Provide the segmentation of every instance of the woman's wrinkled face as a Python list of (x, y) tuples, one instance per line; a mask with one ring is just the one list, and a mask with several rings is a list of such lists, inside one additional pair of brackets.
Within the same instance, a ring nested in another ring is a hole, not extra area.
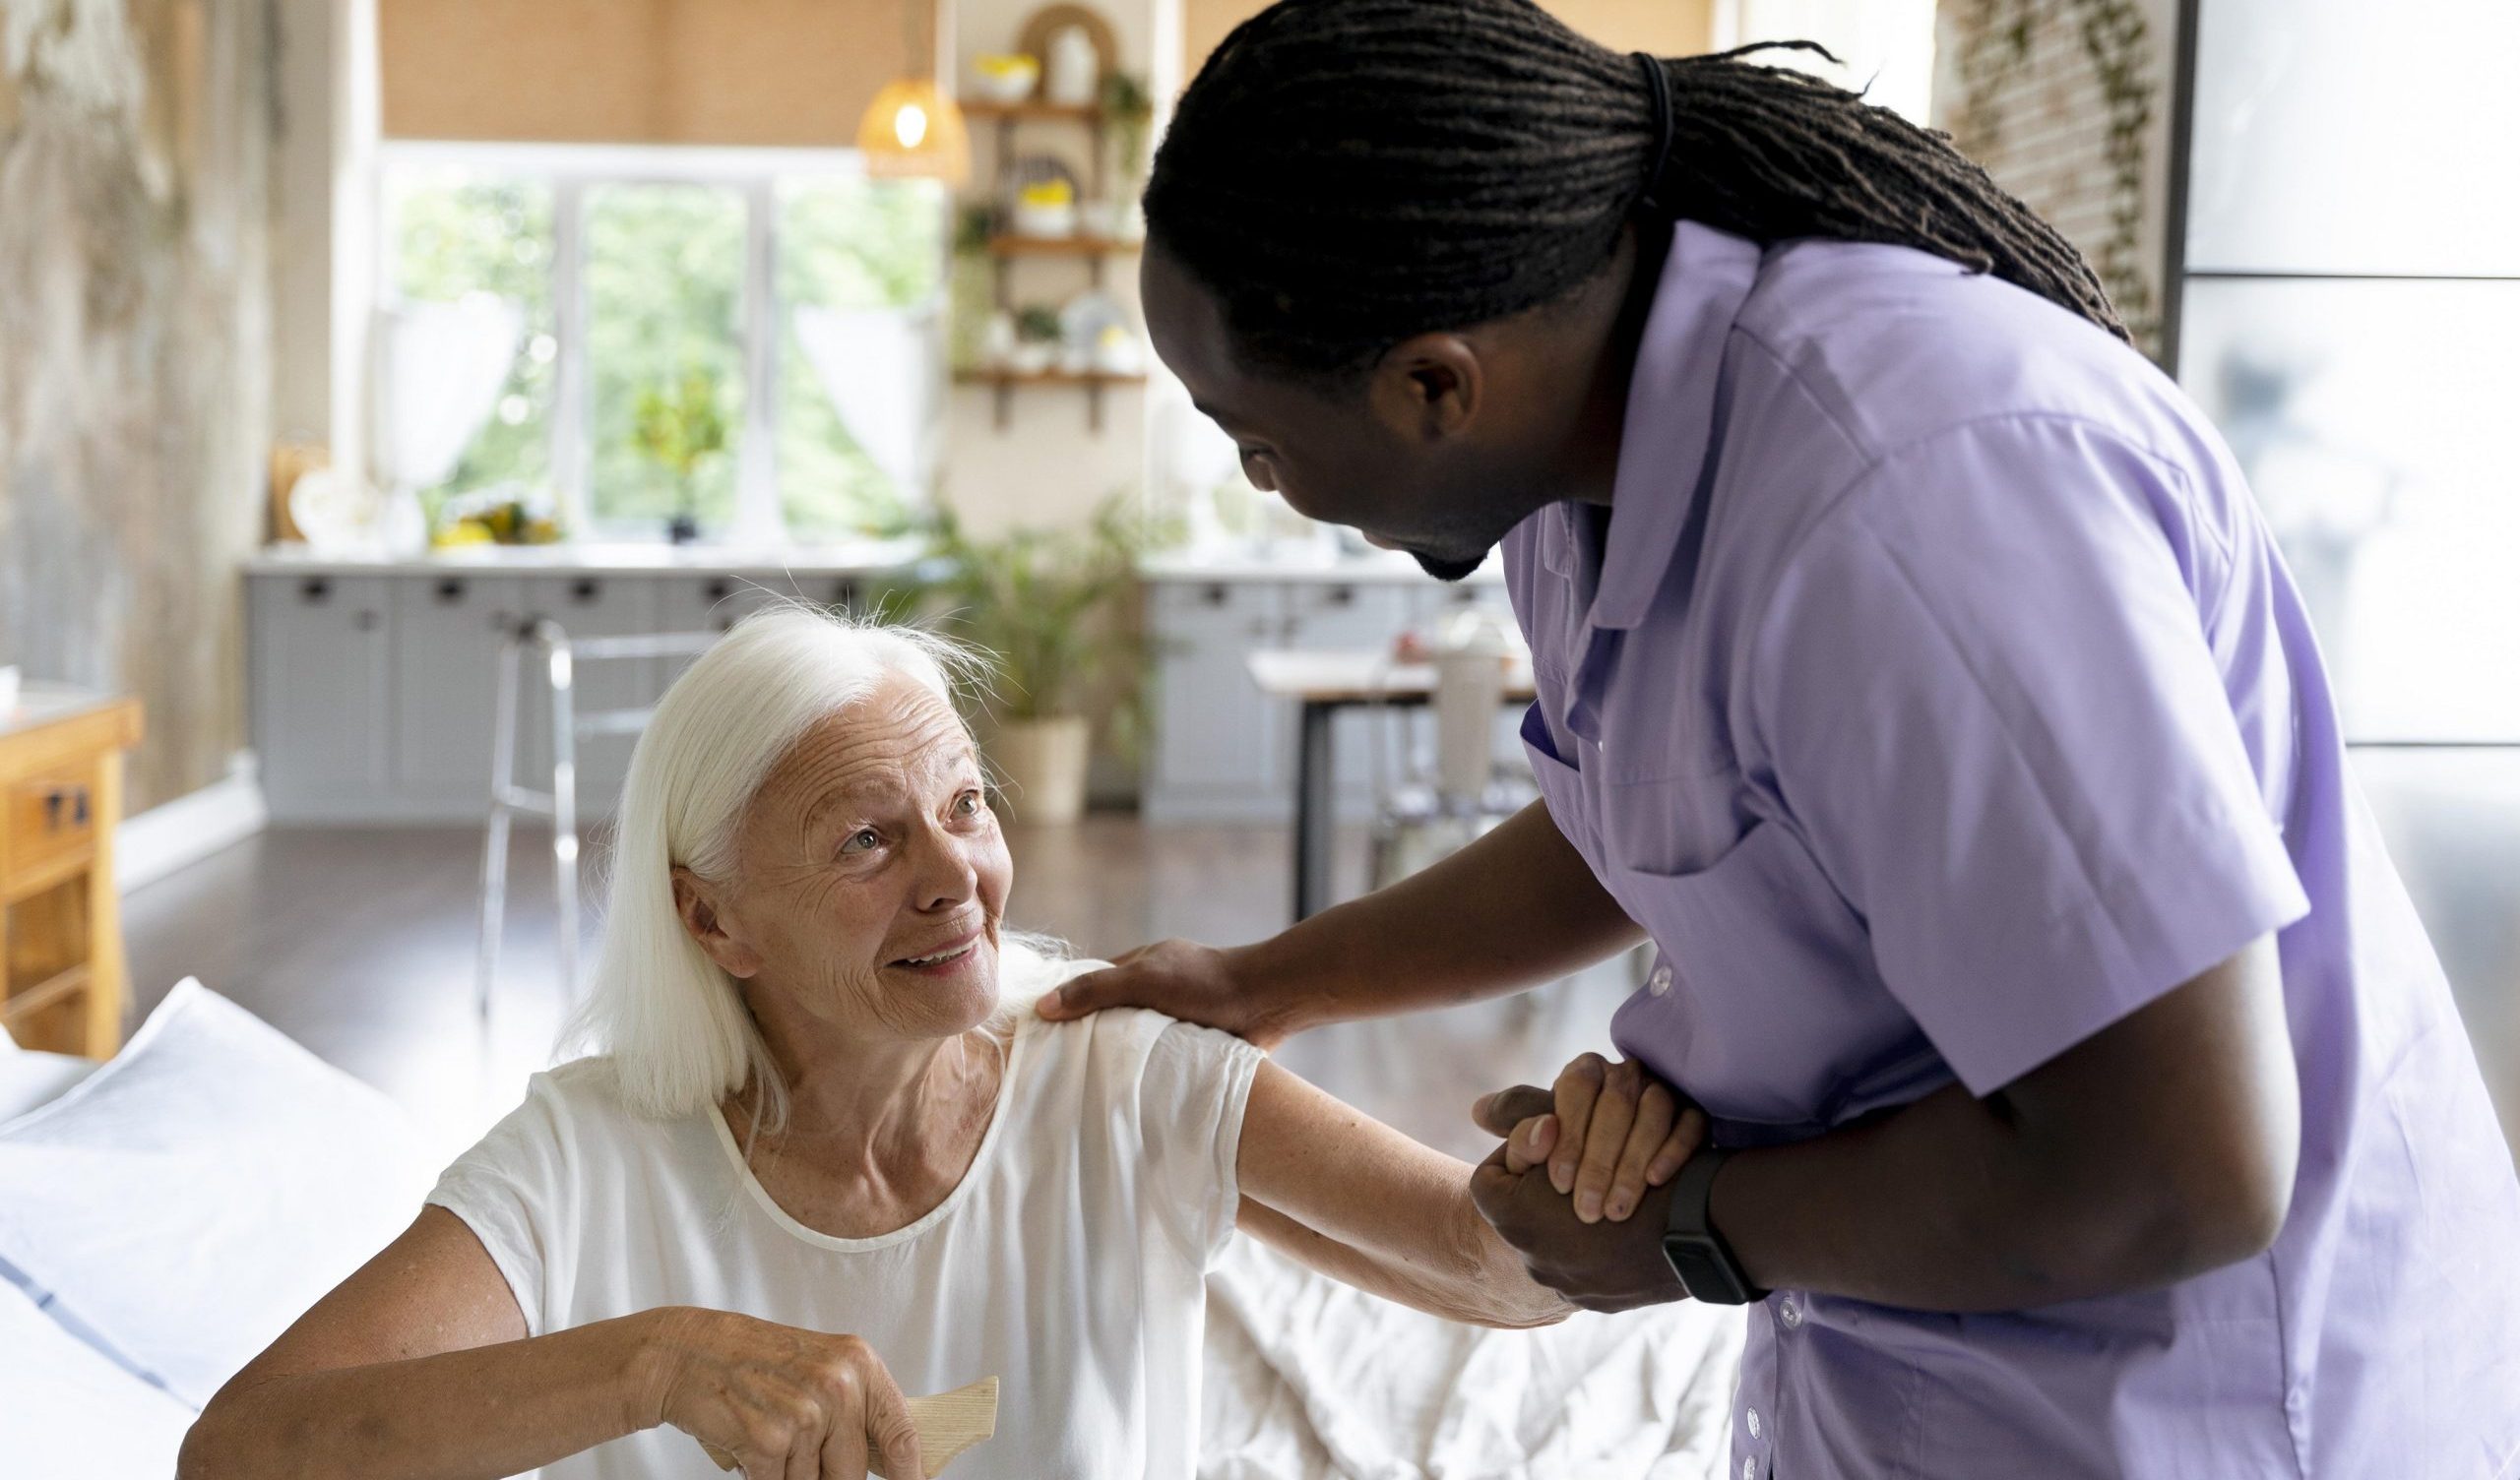
[(969, 734), (947, 702), (914, 678), (893, 673), (859, 704), (813, 726), (772, 771), (739, 825), (736, 879), (714, 891), (726, 951), (712, 951), (728, 970), (851, 1035), (922, 1039), (957, 1035), (983, 1021), (995, 1006), (1000, 920), (1013, 870)]

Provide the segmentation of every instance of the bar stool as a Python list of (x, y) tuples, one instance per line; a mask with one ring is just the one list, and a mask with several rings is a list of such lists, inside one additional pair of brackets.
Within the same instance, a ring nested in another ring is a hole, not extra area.
[[(529, 617), (504, 634), (499, 648), (489, 804), (479, 904), (479, 934), (476, 966), (476, 1010), (485, 1027), (489, 1019), (505, 913), (508, 852), (512, 821), (519, 815), (547, 819), (552, 823), (560, 985), (564, 1005), (576, 998), (580, 872), (576, 771), (577, 749), (581, 739), (639, 735), (653, 714), (653, 707), (577, 713), (572, 700), (577, 663), (695, 655), (717, 643), (722, 632), (636, 635), (572, 639), (559, 624), (545, 617)], [(553, 748), (550, 790), (536, 791), (516, 784), (519, 702), (529, 653), (547, 692)]]

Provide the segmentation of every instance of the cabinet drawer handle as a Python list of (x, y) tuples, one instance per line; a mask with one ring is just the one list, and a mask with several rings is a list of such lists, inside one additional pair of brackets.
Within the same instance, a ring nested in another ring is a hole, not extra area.
[(354, 615), (353, 624), (356, 630), (362, 632), (371, 632), (377, 629), (380, 621), (379, 614), (372, 610), (361, 610)]
[(90, 794), (86, 786), (56, 786), (46, 790), (43, 800), (44, 814), (44, 832), (57, 833), (65, 830), (64, 812), (68, 812), (67, 826), (84, 830), (89, 824), (91, 815)]
[(1325, 595), (1327, 604), (1335, 606), (1354, 606), (1357, 596), (1357, 589), (1352, 586), (1337, 586), (1329, 588)]
[(579, 579), (572, 585), (571, 593), (574, 600), (582, 604), (596, 601), (600, 595), (600, 583), (592, 579)]
[(435, 586), (435, 595), (441, 603), (451, 604), (462, 600), (466, 590), (466, 583), (460, 579), (449, 578), (440, 580)]
[(836, 583), (833, 589), (833, 603), (837, 608), (853, 609), (857, 603), (858, 597), (856, 585), (853, 581), (843, 580)]
[(713, 603), (724, 600), (732, 593), (732, 584), (728, 581), (721, 579), (710, 581), (705, 588), (707, 599)]
[(1202, 592), (1202, 599), (1206, 605), (1221, 606), (1227, 604), (1230, 593), (1228, 587), (1221, 584), (1206, 586)]
[(331, 586), (329, 581), (319, 578), (305, 580), (299, 587), (301, 599), (309, 603), (319, 603), (328, 599), (331, 593)]

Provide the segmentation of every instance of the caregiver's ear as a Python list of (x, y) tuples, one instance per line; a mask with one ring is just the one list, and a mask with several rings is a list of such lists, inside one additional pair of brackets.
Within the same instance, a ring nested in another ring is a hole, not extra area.
[(1384, 353), (1371, 372), (1367, 398), (1375, 417), (1405, 440), (1433, 443), (1456, 435), (1469, 425), (1480, 407), (1485, 382), (1479, 350), (1462, 335), (1430, 332), (1403, 340)]
[(759, 954), (727, 931), (720, 894), (715, 886), (686, 867), (677, 865), (670, 871), (675, 909), (686, 931), (717, 965), (735, 978), (748, 978), (760, 969)]

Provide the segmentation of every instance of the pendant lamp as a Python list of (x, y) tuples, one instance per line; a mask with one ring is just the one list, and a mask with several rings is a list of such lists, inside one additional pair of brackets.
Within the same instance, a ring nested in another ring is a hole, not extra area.
[(859, 123), (856, 142), (870, 175), (879, 178), (935, 178), (957, 187), (967, 181), (971, 165), (967, 127), (958, 103), (935, 83), (932, 59), (933, 33), (921, 35), (920, 16), (927, 8), (915, 0), (903, 0), (907, 56), (914, 62), (908, 75), (881, 88)]

